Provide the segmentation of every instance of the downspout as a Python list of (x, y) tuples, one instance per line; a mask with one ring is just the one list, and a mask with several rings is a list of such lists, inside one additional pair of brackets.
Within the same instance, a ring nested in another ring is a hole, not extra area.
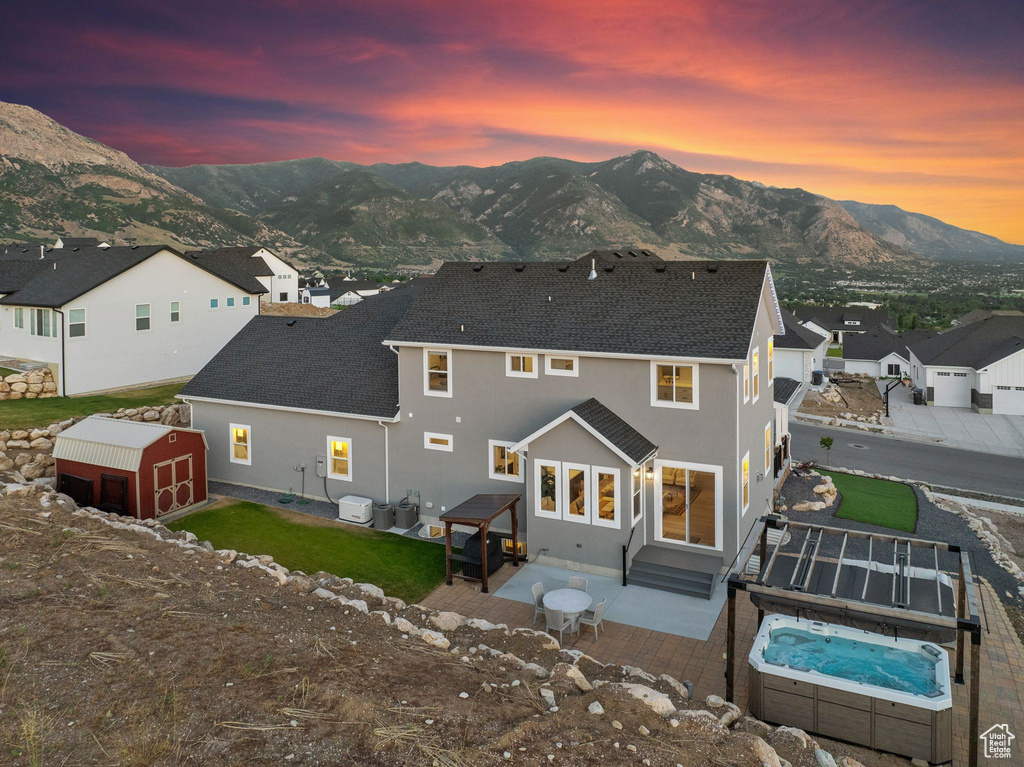
[(390, 503), (390, 497), (389, 464), (389, 427), (381, 420), (376, 421), (384, 430), (384, 457), (385, 479), (385, 503)]
[(65, 318), (62, 310), (54, 308), (53, 311), (61, 315), (61, 359), (60, 374), (61, 396), (66, 396), (66, 375), (65, 342)]
[(742, 484), (742, 470), (740, 450), (740, 410), (742, 403), (742, 393), (745, 382), (741, 378), (743, 374), (743, 365), (734, 363), (732, 368), (736, 378), (736, 385), (735, 456), (737, 473), (734, 480), (734, 486), (737, 491), (736, 499), (738, 512), (736, 518), (736, 542), (737, 550), (740, 544), (741, 519), (743, 515)]

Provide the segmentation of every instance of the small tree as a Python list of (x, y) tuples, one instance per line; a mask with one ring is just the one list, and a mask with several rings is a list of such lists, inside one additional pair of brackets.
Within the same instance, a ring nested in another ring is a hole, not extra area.
[(822, 437), (820, 440), (820, 446), (825, 449), (826, 455), (826, 465), (830, 465), (829, 459), (831, 447), (832, 448), (835, 440), (831, 437)]

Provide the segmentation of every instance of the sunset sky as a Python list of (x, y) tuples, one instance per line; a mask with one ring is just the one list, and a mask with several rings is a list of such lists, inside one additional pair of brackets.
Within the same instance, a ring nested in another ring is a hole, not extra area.
[(494, 164), (546, 154), (594, 161), (646, 147), (691, 170), (730, 174), (781, 186), (799, 186), (834, 198), (890, 203), (1021, 244), (1024, 236), (1024, 2), (864, 2), (539, 0), (507, 2), (282, 0), (139, 2), (40, 2), (8, 7), (0, 56), (0, 100), (29, 104), (76, 131), (124, 151), (140, 162), (170, 165), (259, 162), (318, 155), (361, 163), (419, 161), (435, 164)]

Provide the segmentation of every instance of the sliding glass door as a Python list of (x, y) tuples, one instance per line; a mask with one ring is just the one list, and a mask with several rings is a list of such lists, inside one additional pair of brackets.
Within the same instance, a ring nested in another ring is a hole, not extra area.
[(722, 549), (721, 534), (721, 484), (722, 472), (721, 467), (666, 461), (656, 461), (655, 480), (655, 536), (657, 540), (717, 549)]

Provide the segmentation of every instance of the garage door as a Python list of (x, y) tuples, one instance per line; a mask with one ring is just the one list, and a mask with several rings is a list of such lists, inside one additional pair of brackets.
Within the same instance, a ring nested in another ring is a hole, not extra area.
[(1009, 386), (996, 386), (993, 392), (993, 413), (1011, 415), (1024, 415), (1024, 386), (1011, 387)]
[(936, 371), (934, 382), (934, 405), (941, 406), (969, 408), (971, 404), (971, 383), (967, 372)]

